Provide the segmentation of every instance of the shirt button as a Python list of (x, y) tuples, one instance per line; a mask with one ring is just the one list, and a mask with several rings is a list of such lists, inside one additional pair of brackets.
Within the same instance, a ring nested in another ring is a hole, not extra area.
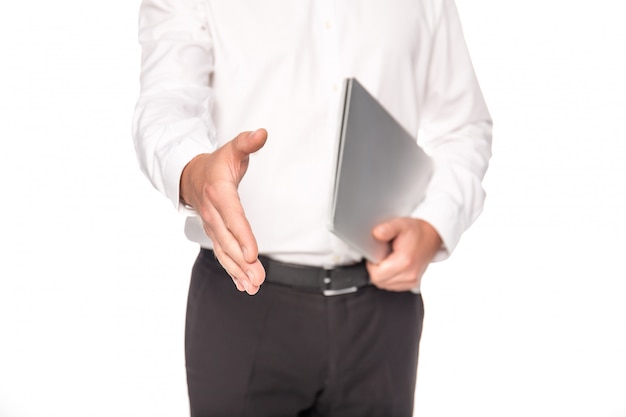
[(335, 93), (338, 92), (339, 88), (337, 83), (333, 83), (332, 86), (333, 93), (334, 91)]
[(330, 30), (332, 27), (332, 26), (331, 22), (327, 20), (327, 21), (324, 22), (324, 26), (326, 30)]
[(338, 255), (334, 255), (333, 257), (333, 261), (335, 265), (339, 265), (341, 260), (341, 257)]

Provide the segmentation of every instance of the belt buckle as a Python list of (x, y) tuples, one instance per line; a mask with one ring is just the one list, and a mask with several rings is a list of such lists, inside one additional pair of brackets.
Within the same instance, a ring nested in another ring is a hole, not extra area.
[[(323, 280), (324, 288), (322, 292), (323, 296), (334, 296), (347, 294), (355, 292), (358, 290), (358, 286), (354, 286), (342, 289), (335, 289), (337, 290), (330, 289), (330, 287), (332, 280), (330, 276), (326, 276)], [(327, 273), (328, 275), (328, 270)]]

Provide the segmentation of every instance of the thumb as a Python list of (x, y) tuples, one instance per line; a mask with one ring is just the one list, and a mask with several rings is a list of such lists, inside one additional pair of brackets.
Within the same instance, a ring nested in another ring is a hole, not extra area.
[(267, 139), (267, 131), (264, 129), (260, 129), (250, 132), (244, 132), (238, 135), (233, 141), (233, 148), (237, 157), (240, 159), (246, 159), (251, 154), (257, 151), (263, 147)]
[(372, 233), (375, 239), (380, 241), (387, 242), (393, 240), (401, 232), (402, 228), (402, 220), (398, 218), (384, 222), (378, 225), (373, 229)]

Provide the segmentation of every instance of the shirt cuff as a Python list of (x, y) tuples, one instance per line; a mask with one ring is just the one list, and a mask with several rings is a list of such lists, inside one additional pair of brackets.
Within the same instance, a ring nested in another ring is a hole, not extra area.
[(433, 262), (443, 261), (449, 257), (456, 247), (463, 232), (461, 225), (459, 225), (459, 220), (460, 215), (458, 207), (445, 200), (437, 201), (431, 199), (425, 201), (416, 208), (411, 215), (411, 217), (419, 219), (428, 223), (436, 230), (443, 242), (441, 247), (433, 259)]

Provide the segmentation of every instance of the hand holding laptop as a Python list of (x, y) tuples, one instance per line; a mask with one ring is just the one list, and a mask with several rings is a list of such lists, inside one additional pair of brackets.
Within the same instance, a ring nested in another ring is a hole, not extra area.
[[(432, 170), (432, 160), (417, 144), (416, 138), (410, 135), (356, 79), (349, 79), (345, 81), (340, 128), (338, 135), (337, 162), (330, 213), (329, 228), (335, 234), (353, 247), (372, 263), (379, 263), (388, 256), (392, 248), (388, 242), (375, 239), (371, 232), (376, 226), (394, 219), (408, 216), (424, 197)], [(410, 229), (422, 229), (411, 223)]]
[(379, 288), (391, 291), (405, 291), (419, 288), (422, 276), (442, 244), (441, 238), (435, 229), (428, 223), (420, 219), (406, 218), (395, 218), (374, 228), (373, 233), (374, 237), (381, 242), (390, 242), (391, 252), (388, 256), (378, 263), (367, 262), (367, 267), (372, 283)]

